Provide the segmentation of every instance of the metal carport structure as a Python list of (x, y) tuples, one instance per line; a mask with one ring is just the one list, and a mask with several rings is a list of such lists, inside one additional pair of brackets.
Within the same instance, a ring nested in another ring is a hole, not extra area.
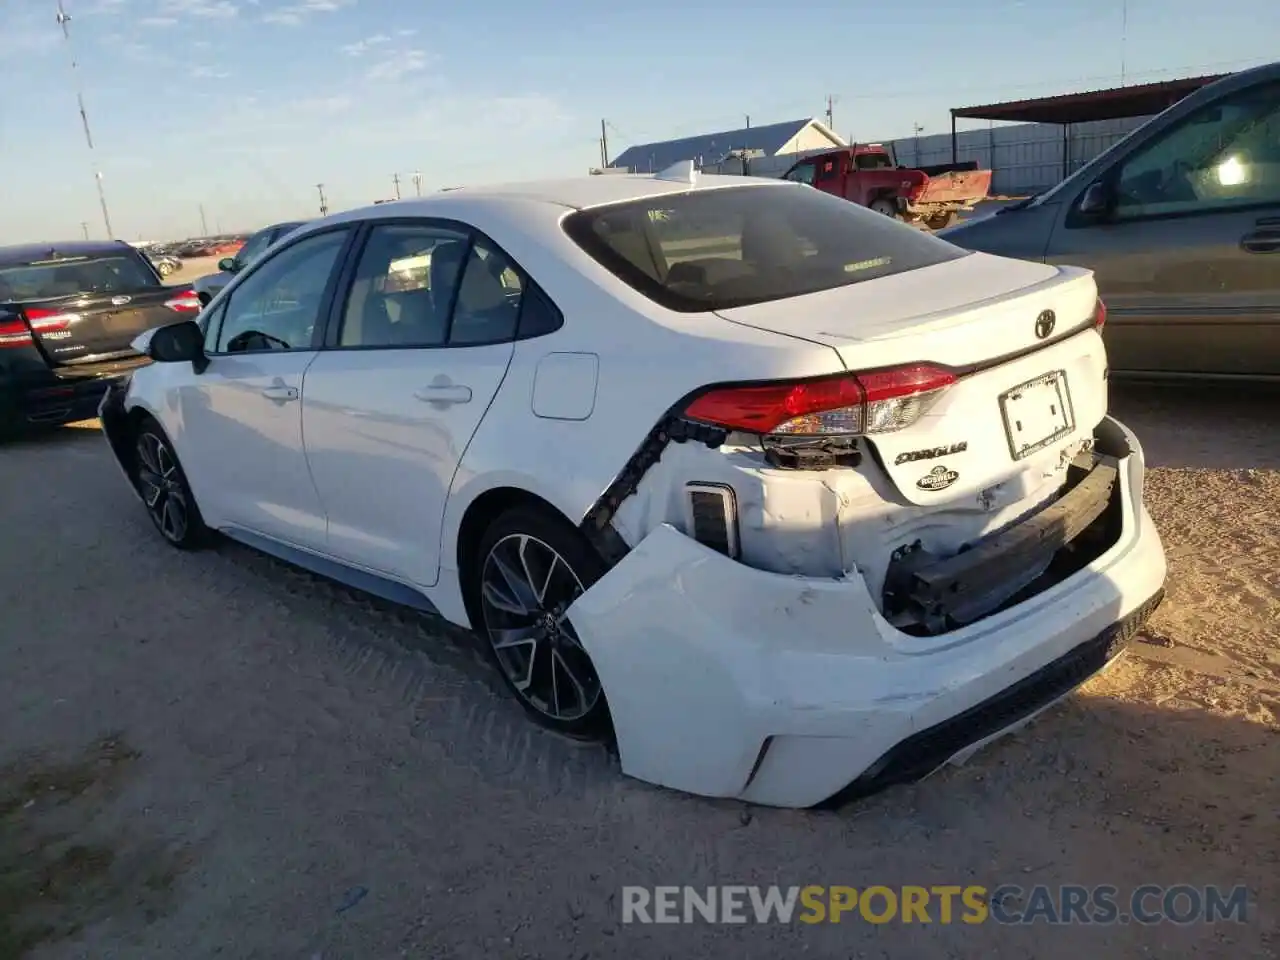
[(1046, 97), (951, 109), (951, 129), (952, 163), (957, 162), (958, 147), (956, 121), (960, 118), (999, 121), (1061, 125), (1063, 132), (1063, 178), (1069, 175), (1070, 154), (1069, 145), (1072, 125), (1079, 123), (1148, 116), (1158, 114), (1191, 93), (1227, 75), (1217, 74), (1137, 85)]

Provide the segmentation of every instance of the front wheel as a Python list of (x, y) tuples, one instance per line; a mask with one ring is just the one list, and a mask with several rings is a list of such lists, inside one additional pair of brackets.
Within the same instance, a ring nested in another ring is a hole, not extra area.
[(135, 444), (135, 483), (151, 520), (163, 538), (177, 549), (193, 549), (205, 543), (207, 531), (185, 475), (168, 439), (159, 424), (147, 417), (137, 430)]
[(580, 533), (564, 520), (539, 510), (522, 507), (503, 512), (482, 536), (468, 579), (478, 616), (477, 630), (487, 642), (487, 650), (507, 686), (537, 722), (558, 732), (585, 739), (607, 738), (611, 725), (602, 683), (567, 613), (573, 602), (605, 573), (605, 564)]

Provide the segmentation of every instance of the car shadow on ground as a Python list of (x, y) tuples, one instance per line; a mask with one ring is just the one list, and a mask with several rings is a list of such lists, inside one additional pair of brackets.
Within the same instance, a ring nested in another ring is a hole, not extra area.
[(1280, 420), (1275, 412), (1280, 408), (1280, 387), (1266, 384), (1231, 385), (1200, 383), (1163, 384), (1115, 381), (1111, 385), (1110, 412), (1133, 430), (1144, 448), (1148, 468), (1162, 467), (1223, 470), (1280, 469)]

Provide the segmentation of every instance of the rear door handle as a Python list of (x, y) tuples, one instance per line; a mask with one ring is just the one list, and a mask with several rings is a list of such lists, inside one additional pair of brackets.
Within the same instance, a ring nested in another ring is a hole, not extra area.
[(1265, 228), (1256, 232), (1248, 234), (1241, 238), (1240, 245), (1246, 252), (1262, 254), (1280, 251), (1280, 228)]
[(472, 389), (464, 385), (444, 384), (437, 384), (424, 387), (416, 391), (414, 395), (416, 399), (435, 405), (445, 406), (470, 402), (472, 398)]
[(262, 395), (270, 400), (282, 402), (297, 400), (299, 396), (299, 391), (295, 388), (282, 385), (275, 385), (265, 388), (261, 391)]

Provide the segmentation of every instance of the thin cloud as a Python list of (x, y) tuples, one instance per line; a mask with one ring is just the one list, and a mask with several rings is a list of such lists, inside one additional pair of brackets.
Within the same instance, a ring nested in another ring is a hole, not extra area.
[(348, 56), (358, 57), (376, 47), (384, 45), (391, 41), (391, 37), (386, 34), (378, 34), (341, 47), (341, 51)]
[(308, 17), (318, 14), (335, 12), (353, 4), (355, 0), (300, 0), (300, 2), (284, 5), (266, 13), (261, 18), (263, 22), (290, 26), (299, 25)]
[(161, 0), (159, 15), (163, 17), (189, 17), (207, 19), (228, 19), (238, 16), (238, 6), (230, 0)]
[(169, 16), (152, 16), (145, 17), (138, 21), (140, 26), (147, 27), (155, 27), (159, 28), (172, 26), (178, 23), (177, 18)]
[(415, 49), (396, 53), (386, 53), (380, 61), (369, 68), (365, 74), (366, 80), (374, 82), (393, 82), (426, 69), (430, 61), (425, 51)]
[(215, 68), (204, 66), (197, 66), (192, 68), (190, 75), (194, 78), (199, 79), (224, 79), (229, 78), (230, 74), (226, 72), (216, 70)]

